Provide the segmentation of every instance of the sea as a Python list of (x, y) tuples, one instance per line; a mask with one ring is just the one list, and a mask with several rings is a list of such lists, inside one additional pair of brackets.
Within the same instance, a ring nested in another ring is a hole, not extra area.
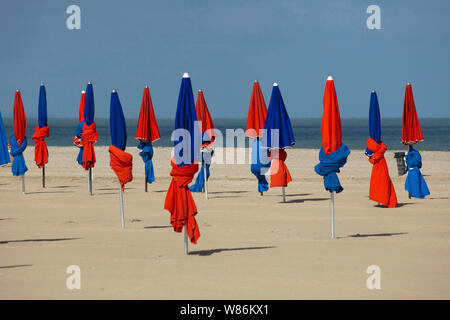
[[(420, 123), (424, 140), (416, 145), (418, 150), (442, 151), (450, 151), (450, 118), (421, 118)], [(295, 140), (294, 148), (319, 149), (321, 145), (321, 119), (315, 118), (313, 119), (291, 119)], [(364, 149), (369, 134), (368, 129), (368, 119), (341, 119), (342, 127), (342, 141), (351, 149)], [(68, 146), (73, 145), (72, 139), (74, 136), (77, 123), (77, 119), (49, 119), (50, 137), (45, 140), (49, 146)], [(403, 150), (406, 148), (401, 143), (402, 122), (400, 118), (387, 118), (382, 120), (382, 139), (390, 150)], [(155, 147), (172, 147), (171, 135), (174, 125), (174, 119), (158, 119), (158, 125), (162, 139), (154, 142)], [(214, 119), (214, 124), (216, 128), (221, 130), (225, 137), (226, 129), (240, 129), (245, 130), (246, 119)], [(110, 146), (109, 119), (95, 119), (99, 136), (99, 140), (96, 145)], [(127, 119), (128, 147), (134, 146), (138, 144), (134, 137), (136, 130), (137, 119)], [(31, 139), (34, 129), (37, 124), (37, 119), (28, 118), (27, 123), (27, 136), (29, 140), (29, 145), (33, 145)], [(13, 134), (13, 122), (11, 118), (3, 118), (6, 134), (8, 138)], [(248, 138), (245, 147), (249, 146)]]

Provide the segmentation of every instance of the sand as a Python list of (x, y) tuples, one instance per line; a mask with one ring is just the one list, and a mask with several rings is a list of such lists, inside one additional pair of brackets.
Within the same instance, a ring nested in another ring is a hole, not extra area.
[[(450, 299), (450, 152), (422, 152), (424, 166), (422, 170), (432, 194), (426, 200), (410, 199), (404, 189), (405, 176), (398, 177), (392, 149), (386, 153), (391, 176), (395, 185), (400, 206), (394, 209), (381, 208), (367, 198), (371, 166), (361, 150), (353, 150), (346, 165), (339, 175), (344, 191), (335, 197), (336, 240), (330, 239), (330, 210), (329, 195), (323, 188), (322, 178), (314, 173), (313, 168), (318, 158), (318, 150), (289, 149), (286, 162), (294, 179), (287, 189), (287, 203), (282, 203), (281, 188), (274, 188), (262, 197), (257, 193), (256, 180), (250, 172), (248, 164), (212, 164), (212, 175), (208, 184), (210, 200), (205, 200), (204, 194), (194, 194), (199, 213), (197, 217), (201, 234), (198, 244), (189, 246), (190, 255), (184, 255), (183, 235), (173, 231), (169, 225), (169, 213), (162, 208), (169, 183), (170, 148), (155, 148), (156, 183), (149, 185), (149, 193), (144, 193), (143, 164), (135, 147), (128, 148), (134, 157), (134, 180), (128, 184), (124, 195), (126, 228), (121, 228), (117, 179), (109, 166), (107, 147), (96, 147), (97, 164), (94, 170), (94, 196), (88, 196), (86, 172), (74, 162), (77, 151), (75, 147), (49, 147), (50, 161), (47, 166), (47, 188), (41, 188), (41, 172), (33, 162), (33, 146), (24, 152), (29, 170), (26, 175), (26, 196), (21, 193), (20, 179), (12, 176), (9, 167), (0, 167), (0, 299), (284, 299)], [(79, 265), (81, 272), (81, 290), (68, 290), (66, 268), (71, 265)], [(368, 290), (366, 268), (375, 264), (381, 269), (381, 289)]]

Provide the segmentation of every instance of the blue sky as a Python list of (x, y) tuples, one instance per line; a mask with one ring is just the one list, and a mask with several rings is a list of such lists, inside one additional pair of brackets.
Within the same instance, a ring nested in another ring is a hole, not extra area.
[[(93, 82), (97, 117), (109, 117), (110, 91), (117, 88), (126, 117), (137, 117), (144, 86), (149, 85), (157, 117), (174, 118), (182, 72), (190, 72), (194, 90), (202, 89), (213, 117), (246, 118), (253, 80), (259, 79), (267, 104), (270, 98), (272, 82), (278, 82), (290, 117), (321, 117), (323, 88), (328, 74), (334, 76), (342, 118), (367, 117), (371, 89), (377, 89), (383, 117), (401, 117), (405, 83), (412, 82), (419, 117), (450, 117), (449, 87), (450, 83), (450, 2), (446, 0), (417, 1), (411, 0), (368, 1), (341, 0), (319, 1), (306, 0), (216, 1), (211, 0), (117, 1), (8, 0), (3, 2), (0, 11), (0, 110), (4, 117), (11, 116), (15, 89), (21, 89), (27, 116), (37, 116), (39, 84), (43, 81), (47, 86), (48, 112), (50, 118), (77, 116), (80, 92), (89, 80)], [(81, 30), (68, 30), (66, 26), (66, 9), (71, 3), (81, 7)], [(368, 30), (366, 26), (367, 8), (371, 3), (381, 7), (381, 30)]]

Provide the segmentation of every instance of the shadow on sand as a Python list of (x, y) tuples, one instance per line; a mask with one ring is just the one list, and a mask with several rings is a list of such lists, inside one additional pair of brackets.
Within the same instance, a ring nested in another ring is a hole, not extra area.
[[(288, 200), (284, 203), (301, 203), (309, 201), (320, 201), (331, 200), (328, 198), (308, 198), (306, 199), (296, 199)], [(281, 200), (279, 203), (283, 203)]]
[(4, 266), (0, 266), (0, 269), (4, 269), (15, 268), (28, 267), (33, 265), (30, 264), (26, 264), (22, 265), (14, 265)]
[(248, 193), (249, 191), (242, 190), (238, 190), (236, 191), (226, 191), (210, 192), (207, 193), (211, 194), (233, 194)]
[(15, 240), (8, 240), (4, 241), (0, 240), (0, 244), (15, 243), (34, 242), (52, 242), (61, 241), (74, 240), (83, 239), (81, 238), (55, 238), (51, 239), (33, 239)]
[(263, 246), (261, 247), (251, 247), (231, 248), (224, 248), (218, 249), (202, 250), (189, 252), (190, 255), (209, 256), (215, 253), (219, 253), (225, 251), (232, 251), (251, 250), (255, 250), (264, 249), (277, 248), (274, 246)]
[(350, 235), (343, 237), (337, 237), (340, 238), (357, 238), (376, 237), (387, 237), (391, 236), (404, 235), (409, 233), (404, 232), (400, 232), (398, 233), (387, 233), (369, 234), (361, 234), (357, 233), (357, 234)]
[(174, 228), (171, 226), (147, 226), (143, 228), (146, 229), (157, 229), (170, 228)]
[(75, 193), (75, 191), (35, 191), (33, 192), (26, 192), (26, 194), (58, 194), (71, 193)]

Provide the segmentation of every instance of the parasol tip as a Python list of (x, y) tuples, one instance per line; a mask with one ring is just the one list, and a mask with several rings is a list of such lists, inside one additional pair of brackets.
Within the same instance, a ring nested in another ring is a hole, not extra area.
[(83, 90), (80, 92), (83, 94), (85, 94), (85, 91)]
[(377, 92), (375, 90), (371, 90), (372, 94), (373, 93)]
[(40, 86), (44, 86), (44, 83), (41, 83)]
[(409, 82), (407, 82), (407, 86), (410, 86), (412, 84)]
[(147, 84), (145, 87), (145, 88), (149, 88)]
[(328, 75), (327, 81), (329, 81), (329, 80), (333, 81), (333, 77), (330, 75), (329, 77)]
[(202, 92), (201, 88), (200, 90), (199, 88), (198, 92)]
[(255, 80), (253, 81), (256, 83), (259, 81)]
[(278, 86), (278, 84), (279, 83), (275, 82), (274, 81), (273, 86)]
[(18, 90), (17, 88), (16, 92), (20, 92), (19, 88)]
[(190, 78), (189, 74), (188, 73), (184, 73), (183, 76), (183, 78)]
[(92, 84), (89, 80), (88, 84)]
[(114, 89), (113, 88), (112, 93), (115, 93), (116, 91), (116, 89)]

